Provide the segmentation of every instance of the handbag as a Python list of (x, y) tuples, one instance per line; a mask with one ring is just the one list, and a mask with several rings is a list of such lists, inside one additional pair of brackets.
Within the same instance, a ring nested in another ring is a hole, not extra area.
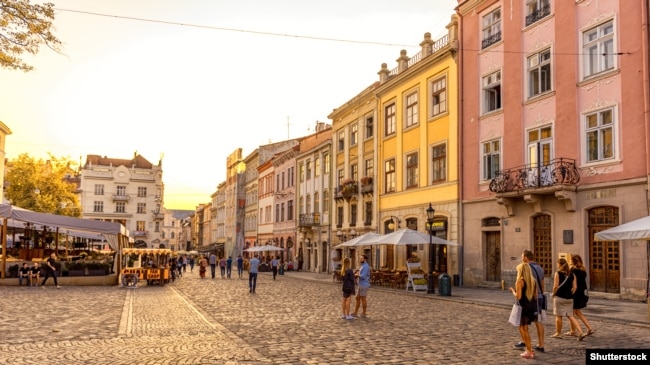
[(520, 324), (522, 312), (522, 308), (519, 303), (518, 301), (514, 303), (510, 314), (509, 321), (513, 326), (519, 326)]

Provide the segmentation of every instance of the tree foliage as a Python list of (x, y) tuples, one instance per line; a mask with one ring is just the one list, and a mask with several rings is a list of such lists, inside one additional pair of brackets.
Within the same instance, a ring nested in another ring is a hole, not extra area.
[(79, 200), (76, 194), (77, 186), (67, 178), (75, 173), (73, 168), (76, 164), (72, 160), (65, 158), (58, 158), (51, 155), (47, 161), (41, 159), (37, 160), (27, 154), (21, 154), (15, 159), (8, 162), (6, 177), (6, 198), (15, 206), (38, 212), (79, 217), (81, 212)]
[(25, 53), (34, 54), (38, 53), (40, 46), (45, 45), (58, 53), (61, 43), (52, 33), (54, 16), (54, 4), (50, 3), (38, 4), (30, 4), (30, 0), (0, 0), (0, 67), (14, 70), (31, 71), (33, 67), (24, 62), (21, 57)]

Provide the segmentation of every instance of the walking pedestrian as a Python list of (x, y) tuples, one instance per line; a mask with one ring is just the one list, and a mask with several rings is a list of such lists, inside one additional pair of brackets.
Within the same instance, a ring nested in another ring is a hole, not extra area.
[[(529, 264), (533, 277), (535, 280), (537, 291), (537, 300), (538, 316), (537, 321), (534, 322), (536, 328), (538, 341), (536, 346), (533, 349), (540, 352), (545, 352), (544, 345), (544, 327), (542, 317), (542, 311), (546, 311), (546, 301), (544, 295), (544, 269), (539, 264), (535, 262), (533, 252), (529, 250), (524, 250), (522, 254), (522, 262)], [(525, 342), (521, 341), (514, 345), (515, 348), (526, 348)]]
[(351, 258), (344, 258), (341, 270), (342, 282), (342, 291), (343, 295), (342, 304), (342, 319), (351, 320), (355, 318), (350, 314), (351, 301), (351, 297), (354, 293), (355, 285), (355, 276), (354, 272), (351, 267)]
[(570, 272), (566, 259), (560, 258), (557, 263), (558, 269), (554, 276), (553, 296), (554, 314), (556, 317), (556, 326), (555, 333), (550, 337), (557, 338), (562, 338), (562, 317), (567, 316), (572, 327), (576, 328), (578, 335), (578, 340), (582, 341), (585, 336), (573, 315), (573, 295), (577, 289), (577, 282), (575, 279), (575, 275)]
[(273, 280), (276, 280), (276, 278), (278, 271), (279, 260), (279, 256), (275, 256), (271, 261), (272, 275), (273, 273)]
[(232, 263), (233, 261), (231, 256), (230, 255), (226, 261), (226, 274), (228, 279), (231, 279), (232, 267)]
[(222, 279), (225, 279), (226, 271), (226, 261), (224, 257), (220, 257), (219, 261), (220, 273)]
[(257, 254), (255, 254), (255, 255), (249, 262), (249, 293), (255, 293), (258, 273), (259, 268), (260, 264), (260, 261)]
[(186, 271), (188, 260), (187, 255), (183, 255), (185, 256), (182, 256), (182, 262), (181, 260), (182, 268), (182, 272), (185, 273), (186, 273)]
[(241, 280), (243, 273), (243, 269), (244, 265), (243, 262), (243, 258), (240, 256), (242, 255), (238, 255), (237, 261), (237, 265), (238, 275)]
[(52, 253), (50, 257), (46, 260), (44, 268), (45, 270), (45, 276), (41, 284), (41, 287), (44, 288), (47, 281), (50, 276), (54, 277), (53, 278), (54, 283), (57, 288), (59, 288), (56, 272), (56, 257), (55, 253)]
[(215, 279), (216, 271), (217, 260), (217, 256), (213, 253), (209, 256), (209, 262), (211, 270), (211, 275), (212, 279)]
[(356, 317), (358, 316), (358, 311), (361, 306), (362, 312), (360, 317), (365, 318), (367, 315), (367, 294), (370, 287), (370, 268), (367, 262), (367, 257), (365, 254), (360, 257), (361, 266), (359, 270), (356, 275), (358, 278), (358, 288), (356, 297), (355, 310), (353, 315)]
[[(573, 313), (575, 318), (580, 319), (587, 329), (586, 336), (589, 336), (595, 332), (589, 322), (581, 310), (586, 307), (589, 298), (587, 294), (588, 290), (586, 280), (587, 273), (583, 262), (581, 256), (577, 255), (573, 255), (571, 258), (572, 265), (570, 270), (573, 275), (574, 273), (577, 288), (573, 296)], [(571, 325), (571, 331), (564, 334), (567, 335), (576, 336), (578, 331)]]
[(537, 291), (535, 279), (533, 277), (530, 265), (522, 262), (517, 267), (516, 289), (511, 287), (509, 288), (512, 294), (514, 295), (522, 309), (521, 314), (520, 323), (518, 329), (527, 350), (519, 355), (524, 358), (530, 359), (534, 359), (534, 353), (530, 336), (528, 329), (529, 324), (537, 321), (538, 310), (537, 303)]
[(189, 263), (190, 267), (192, 273), (193, 271), (193, 269), (195, 265), (195, 260), (194, 256), (190, 256), (189, 261)]
[[(200, 276), (202, 279), (205, 278), (206, 273), (207, 261), (204, 256), (201, 256), (199, 260), (199, 268)], [(213, 270), (213, 279), (214, 277), (214, 268)]]

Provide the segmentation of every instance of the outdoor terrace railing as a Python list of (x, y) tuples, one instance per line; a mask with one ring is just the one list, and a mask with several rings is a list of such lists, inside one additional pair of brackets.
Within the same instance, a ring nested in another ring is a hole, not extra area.
[(300, 214), (299, 217), (299, 227), (309, 227), (320, 224), (320, 214), (318, 213), (309, 213), (305, 214)]
[(549, 165), (539, 165), (531, 164), (509, 169), (499, 170), (491, 181), (489, 186), (489, 190), (496, 193), (503, 193), (559, 185), (577, 185), (580, 180), (579, 172), (573, 159), (559, 158), (550, 161)]

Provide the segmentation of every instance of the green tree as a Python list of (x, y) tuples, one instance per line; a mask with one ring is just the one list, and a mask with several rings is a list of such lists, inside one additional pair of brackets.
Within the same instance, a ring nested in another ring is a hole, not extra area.
[(74, 168), (75, 164), (71, 159), (54, 157), (50, 153), (48, 161), (41, 159), (37, 160), (27, 154), (21, 154), (15, 159), (8, 162), (6, 176), (6, 198), (15, 206), (38, 212), (79, 217), (81, 212), (79, 200), (76, 194), (77, 186), (69, 177), (74, 175)]
[(54, 4), (50, 3), (38, 4), (30, 4), (30, 0), (0, 0), (0, 67), (14, 70), (31, 71), (33, 67), (24, 62), (21, 57), (24, 53), (37, 54), (42, 44), (59, 53), (61, 43), (52, 33), (54, 14)]

